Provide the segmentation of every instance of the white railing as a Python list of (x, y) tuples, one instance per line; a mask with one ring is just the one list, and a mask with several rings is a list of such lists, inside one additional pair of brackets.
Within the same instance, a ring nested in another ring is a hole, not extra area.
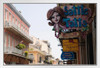
[(32, 41), (32, 39), (28, 34), (21, 30), (18, 26), (13, 23), (10, 22), (9, 24), (6, 20), (5, 23), (4, 27), (10, 27), (14, 28), (19, 31), (19, 33), (23, 34), (23, 35)]
[(7, 51), (6, 47), (4, 45), (3, 50), (5, 54)]
[(30, 55), (29, 53), (28, 58), (32, 60), (33, 60), (33, 55)]
[(12, 50), (12, 52), (18, 54), (23, 55), (23, 51), (13, 47)]
[(18, 49), (14, 47), (5, 47), (4, 45), (4, 53), (13, 54), (23, 55), (23, 51)]

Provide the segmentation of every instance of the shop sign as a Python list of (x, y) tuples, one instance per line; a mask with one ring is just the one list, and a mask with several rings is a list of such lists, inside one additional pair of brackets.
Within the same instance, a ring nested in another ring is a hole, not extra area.
[(73, 39), (69, 40), (63, 40), (62, 42), (63, 48), (63, 52), (74, 51), (78, 51), (78, 39)]
[(61, 32), (60, 38), (72, 38), (79, 37), (79, 32), (73, 32), (71, 33), (64, 33), (66, 34), (62, 33)]
[(62, 10), (59, 6), (58, 8), (58, 6), (53, 8), (54, 9), (50, 9), (47, 13), (47, 19), (51, 21), (47, 23), (50, 25), (48, 26), (53, 26), (53, 29), (51, 30), (55, 31), (55, 37), (60, 38), (59, 35), (62, 33), (67, 33), (69, 29), (73, 30), (74, 29), (77, 31), (85, 32), (89, 30), (89, 23), (93, 22), (92, 21), (92, 20), (91, 16), (92, 12), (90, 8), (83, 5), (81, 5), (77, 4), (79, 5), (72, 4), (74, 5), (67, 4), (69, 5), (64, 6)]
[(71, 60), (75, 58), (74, 55), (74, 53), (72, 52), (62, 52), (61, 57), (62, 60), (69, 59), (67, 60)]
[(64, 12), (65, 10), (64, 14), (68, 17), (67, 18), (63, 18), (63, 22), (66, 22), (66, 28), (70, 29), (71, 27), (71, 29), (74, 28), (74, 29), (83, 27), (87, 27), (88, 23), (91, 23), (88, 21), (91, 15), (91, 10), (89, 8), (85, 7), (82, 5), (76, 5), (78, 6), (72, 5), (73, 6), (70, 5), (68, 6), (64, 6)]

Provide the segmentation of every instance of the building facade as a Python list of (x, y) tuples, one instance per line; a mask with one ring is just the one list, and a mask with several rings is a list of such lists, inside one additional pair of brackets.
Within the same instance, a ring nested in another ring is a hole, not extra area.
[[(30, 45), (28, 44), (33, 42), (31, 37), (29, 35), (29, 29), (30, 25), (24, 18), (18, 10), (11, 4), (6, 3), (5, 5), (4, 3), (4, 10), (3, 8), (4, 12), (4, 62), (7, 64), (27, 64), (29, 63), (29, 59), (26, 59), (25, 54), (24, 56), (24, 51), (28, 51), (29, 46)], [(25, 45), (25, 48), (21, 49), (16, 48), (17, 45), (20, 44), (20, 43)]]
[(46, 54), (38, 49), (32, 45), (31, 46), (30, 44), (29, 49), (30, 47), (29, 54), (33, 56), (33, 60), (31, 62), (30, 60), (30, 65), (37, 64), (44, 64), (45, 56)]
[[(45, 64), (46, 62), (50, 62), (51, 58), (50, 59), (51, 55), (50, 52), (51, 54), (51, 50), (50, 45), (47, 44), (47, 41), (45, 41), (45, 42), (35, 37), (31, 37), (33, 38), (33, 43), (29, 45), (29, 54), (32, 54), (34, 58), (32, 59), (34, 60), (29, 63), (32, 64)], [(48, 48), (48, 46), (49, 46), (49, 47)], [(49, 56), (49, 57), (48, 58), (48, 56)]]
[(41, 44), (39, 39), (35, 37), (31, 37), (33, 38), (33, 43), (29, 45), (29, 54), (33, 55), (34, 59), (33, 57), (33, 61), (30, 62), (30, 64), (43, 64), (44, 59), (45, 61), (45, 55), (47, 55), (43, 52), (41, 50), (42, 45)]

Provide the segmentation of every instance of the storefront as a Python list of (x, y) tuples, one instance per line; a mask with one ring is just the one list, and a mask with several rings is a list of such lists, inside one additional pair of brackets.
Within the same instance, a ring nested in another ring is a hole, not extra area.
[[(67, 52), (70, 52), (68, 51), (70, 48), (74, 48), (76, 47), (72, 47), (75, 45), (73, 43), (73, 46), (71, 46), (71, 44), (69, 44), (70, 46), (69, 48), (65, 47), (64, 45), (68, 45), (68, 41), (66, 44), (64, 44), (62, 41), (67, 39), (68, 40), (76, 38), (78, 39), (78, 51), (76, 53), (76, 59), (78, 60), (74, 61), (68, 60), (68, 63), (74, 64), (76, 62), (78, 64), (96, 64), (96, 4), (82, 4), (82, 5), (80, 4), (58, 4), (58, 6), (60, 6), (65, 12), (66, 17), (68, 18), (63, 20), (66, 22), (67, 25), (65, 26), (69, 28), (68, 29), (61, 33), (59, 37), (59, 39), (62, 45), (63, 50)], [(76, 25), (72, 23), (77, 23)], [(77, 18), (77, 22), (75, 22), (76, 20)], [(90, 17), (90, 18), (87, 17), (91, 16)], [(73, 51), (72, 49), (71, 53)], [(84, 11), (83, 13), (81, 12)], [(81, 6), (83, 5), (83, 7)], [(69, 24), (70, 23), (72, 24)]]
[[(63, 58), (61, 57), (62, 60), (67, 60), (69, 63), (74, 64), (72, 63), (79, 64), (96, 64), (96, 6), (95, 2), (94, 4), (88, 4), (74, 3), (70, 4), (66, 3), (67, 4), (58, 4), (58, 6), (51, 9), (47, 12), (47, 19), (51, 21), (47, 23), (50, 25), (48, 26), (53, 26), (53, 31), (55, 31), (55, 37), (60, 41), (62, 48), (62, 52), (61, 56), (63, 53), (64, 52), (75, 52), (76, 54), (76, 58), (70, 59), (66, 57), (69, 57), (69, 55), (67, 55), (63, 56)], [(74, 60), (76, 61), (71, 61)]]

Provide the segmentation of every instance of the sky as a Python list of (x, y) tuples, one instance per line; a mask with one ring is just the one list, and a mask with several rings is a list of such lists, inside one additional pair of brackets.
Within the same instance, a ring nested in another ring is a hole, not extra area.
[(29, 35), (32, 36), (39, 38), (41, 40), (46, 40), (50, 43), (50, 47), (53, 49), (51, 51), (53, 56), (55, 59), (58, 58), (60, 59), (61, 53), (61, 46), (59, 46), (57, 45), (61, 43), (59, 41), (55, 36), (54, 31), (52, 31), (52, 29), (53, 27), (48, 25), (49, 20), (48, 22), (47, 18), (47, 14), (48, 10), (53, 8), (57, 6), (57, 4), (13, 4), (15, 8), (19, 11), (21, 11), (21, 14), (31, 26), (30, 27), (29, 31)]

